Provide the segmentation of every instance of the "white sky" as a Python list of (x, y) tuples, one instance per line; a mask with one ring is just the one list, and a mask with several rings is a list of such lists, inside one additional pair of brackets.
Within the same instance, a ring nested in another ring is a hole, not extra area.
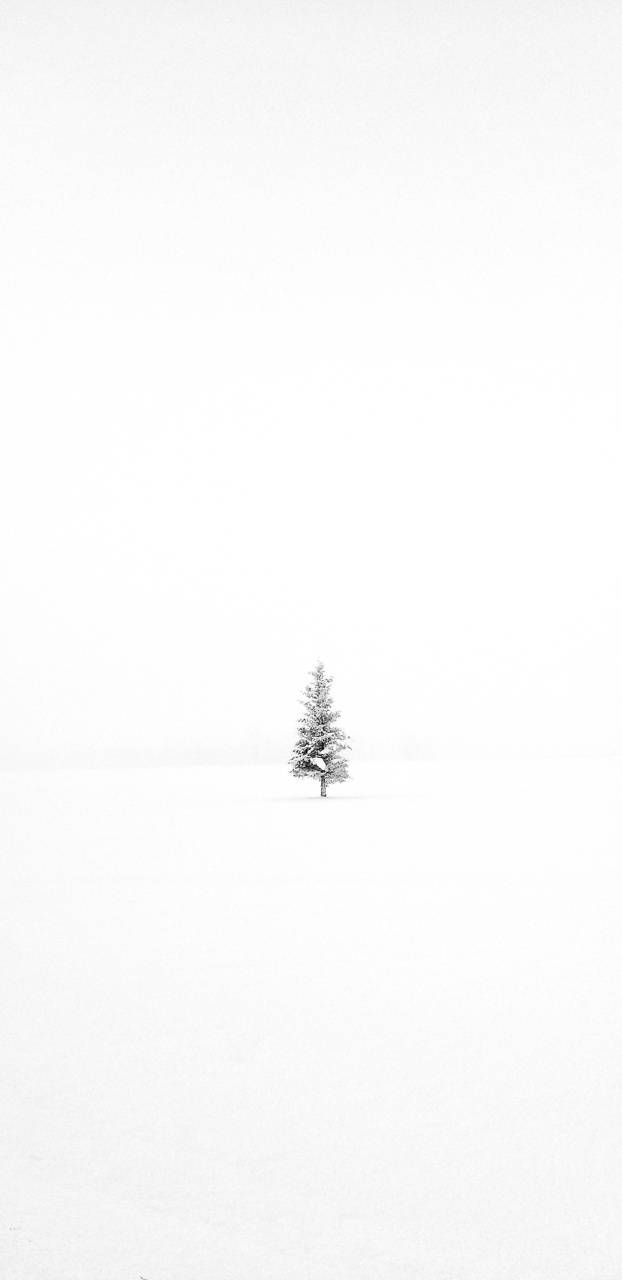
[(0, 761), (130, 748), (268, 757), (291, 747), (299, 693), (310, 665), (322, 655), (359, 751), (622, 750), (622, 436), (620, 425), (622, 254), (622, 8), (611, 2), (284, 3), (4, 0), (0, 16), (2, 351)]

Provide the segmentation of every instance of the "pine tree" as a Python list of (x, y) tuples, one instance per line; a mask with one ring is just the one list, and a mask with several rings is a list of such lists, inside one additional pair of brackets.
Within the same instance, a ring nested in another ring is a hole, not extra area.
[(332, 677), (327, 676), (323, 663), (318, 662), (305, 689), (302, 701), (304, 713), (298, 722), (298, 736), (290, 762), (290, 772), (297, 777), (319, 777), (321, 782), (321, 796), (326, 797), (327, 786), (333, 783), (346, 781), (348, 777), (348, 764), (343, 757), (346, 750), (350, 750), (347, 735), (337, 724), (341, 714), (334, 709), (331, 691)]

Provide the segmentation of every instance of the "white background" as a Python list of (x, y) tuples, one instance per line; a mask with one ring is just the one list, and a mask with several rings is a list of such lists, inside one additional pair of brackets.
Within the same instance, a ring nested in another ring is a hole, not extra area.
[[(5, 0), (0, 9), (1, 420), (0, 511), (0, 1274), (18, 1280), (614, 1280), (622, 1266), (620, 912), (622, 661), (620, 394), (622, 10), (601, 0), (394, 3)], [(316, 659), (324, 659), (353, 744), (351, 782), (320, 801), (318, 784), (287, 776), (301, 689)]]
[(0, 1062), (0, 1273), (8, 1280), (305, 1280), (414, 1280), (614, 1280), (622, 1257), (620, 846), (622, 842), (620, 761), (442, 761), (380, 766), (357, 762), (354, 780), (320, 800), (318, 783), (288, 779), (280, 766), (29, 771), (0, 773), (0, 807), (5, 868), (0, 906), (0, 1000), (4, 1040)]
[(2, 373), (0, 752), (4, 764), (137, 758), (281, 759), (290, 750), (297, 696), (312, 663), (325, 659), (360, 755), (444, 752), (610, 752), (620, 750), (622, 617), (620, 579), (622, 447), (619, 418), (622, 14), (614, 3), (297, 3), (58, 3), (4, 0), (0, 25)]

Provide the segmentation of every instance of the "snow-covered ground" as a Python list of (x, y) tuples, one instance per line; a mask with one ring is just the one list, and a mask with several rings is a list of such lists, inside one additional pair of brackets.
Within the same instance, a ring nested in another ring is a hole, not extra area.
[(0, 775), (2, 1048), (0, 1055), (0, 1274), (7, 1280), (511, 1280), (615, 1280), (622, 1275), (622, 767), (619, 761), (354, 766), (354, 780), (320, 801), (313, 786), (266, 768), (7, 773)]

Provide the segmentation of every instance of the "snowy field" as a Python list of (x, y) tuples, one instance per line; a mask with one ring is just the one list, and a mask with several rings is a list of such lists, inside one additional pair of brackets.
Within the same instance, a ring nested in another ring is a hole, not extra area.
[(0, 1273), (4, 1280), (573, 1280), (618, 1280), (622, 1275), (622, 764), (618, 761), (353, 766), (354, 780), (321, 802), (314, 787), (267, 768), (4, 773), (0, 775), (2, 1052), (0, 1058)]

